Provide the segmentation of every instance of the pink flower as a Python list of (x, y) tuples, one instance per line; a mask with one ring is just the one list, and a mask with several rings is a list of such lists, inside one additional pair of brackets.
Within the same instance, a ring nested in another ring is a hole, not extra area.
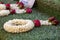
[(41, 26), (41, 24), (39, 20), (33, 20), (35, 26), (37, 27)]

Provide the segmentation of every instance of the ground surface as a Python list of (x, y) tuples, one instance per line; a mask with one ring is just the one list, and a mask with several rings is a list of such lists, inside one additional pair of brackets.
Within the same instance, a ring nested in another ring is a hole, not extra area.
[(32, 14), (22, 14), (18, 15), (18, 14), (11, 15), (4, 17), (0, 17), (0, 40), (58, 40), (58, 38), (60, 38), (59, 34), (60, 32), (60, 27), (58, 26), (46, 26), (36, 27), (32, 30), (28, 32), (24, 33), (14, 34), (9, 33), (3, 30), (3, 25), (6, 21), (17, 18), (20, 19), (28, 19), (32, 20), (37, 19), (43, 19), (44, 20), (48, 18), (48, 16), (46, 15), (44, 15), (40, 13), (34, 9), (33, 10)]
[(31, 19), (29, 20), (39, 19), (46, 20), (49, 16), (43, 14), (39, 12), (35, 9), (32, 10), (34, 11), (30, 14), (19, 14), (21, 15), (17, 14), (11, 15), (4, 17), (0, 17), (0, 40), (60, 40), (60, 26), (59, 25), (57, 26), (46, 26), (36, 27), (32, 30), (28, 32), (24, 33), (15, 34), (9, 33), (5, 31), (4, 32), (3, 25), (4, 23), (9, 20), (17, 18), (20, 19)]

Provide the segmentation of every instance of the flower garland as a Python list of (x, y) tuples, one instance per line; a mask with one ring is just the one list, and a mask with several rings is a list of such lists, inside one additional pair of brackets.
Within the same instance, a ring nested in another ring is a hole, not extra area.
[(28, 14), (32, 13), (32, 9), (30, 8), (24, 8), (24, 4), (22, 2), (18, 2), (15, 4), (11, 4), (7, 3), (9, 4), (3, 4), (1, 1), (0, 4), (0, 16), (5, 16), (11, 14), (15, 14), (15, 13), (19, 14), (24, 13), (28, 13)]
[(5, 10), (16, 9), (23, 9), (24, 8), (24, 4), (21, 2), (16, 3), (18, 4), (8, 4), (10, 3), (4, 4), (0, 4), (0, 10), (4, 10), (7, 9)]
[(43, 25), (58, 25), (60, 23), (54, 18), (56, 17), (51, 17), (49, 18), (47, 19), (49, 20), (40, 20), (36, 19), (38, 20), (32, 20), (34, 21), (30, 20), (20, 19), (15, 19), (7, 21), (9, 22), (4, 23), (4, 26), (3, 27), (5, 31), (13, 33), (25, 32), (30, 30), (34, 28), (34, 26), (37, 27), (39, 27)]
[(34, 24), (32, 20), (28, 20), (20, 19), (12, 19), (14, 20), (9, 20), (9, 21), (5, 23), (3, 27), (5, 31), (13, 33), (25, 32), (30, 30), (34, 28)]
[(36, 27), (38, 27), (42, 25), (58, 25), (59, 23), (59, 21), (55, 19), (57, 18), (53, 17), (55, 16), (48, 18), (48, 20), (40, 20), (36, 19), (38, 20), (33, 20), (34, 23)]
[(0, 10), (0, 16), (5, 16), (11, 14), (16, 14), (14, 13), (18, 14), (25, 13), (30, 14), (32, 11), (32, 9), (28, 8), (26, 9), (18, 9), (6, 10)]
[[(51, 17), (49, 18), (47, 19), (49, 20), (37, 20), (39, 19), (33, 20), (29, 20), (21, 19), (17, 19), (9, 20), (8, 22), (4, 23), (3, 27), (5, 31), (13, 33), (25, 32), (30, 30), (34, 28), (34, 26), (37, 27), (41, 27), (43, 25), (58, 25), (59, 24), (58, 19), (57, 21), (55, 17)], [(15, 13), (19, 14), (24, 13), (28, 13), (28, 14), (32, 12), (32, 9), (30, 8), (24, 8), (24, 4), (22, 2), (18, 2), (15, 4), (3, 4), (3, 2), (0, 2), (0, 16), (5, 16), (11, 14), (15, 14)]]

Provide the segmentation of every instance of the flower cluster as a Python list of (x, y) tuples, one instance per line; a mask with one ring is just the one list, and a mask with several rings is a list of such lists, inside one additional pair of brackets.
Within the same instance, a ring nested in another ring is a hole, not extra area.
[[(23, 3), (22, 2), (18, 2), (15, 4), (11, 4), (9, 3), (5, 4), (2, 2), (0, 2), (0, 16), (1, 16), (4, 15), (5, 17), (4, 13), (4, 10), (6, 15), (9, 14), (13, 14), (18, 13), (16, 14), (24, 13), (28, 13), (28, 14), (32, 13), (32, 9), (30, 8), (25, 8)], [(7, 9), (9, 12), (9, 13), (6, 11)], [(2, 10), (3, 12), (1, 12)], [(3, 15), (1, 15), (1, 14), (2, 14)]]
[(50, 22), (54, 25), (58, 25), (59, 23), (59, 22), (54, 16), (52, 17), (51, 17), (48, 19), (49, 21)]
[[(31, 21), (33, 20), (20, 19), (15, 19), (7, 21), (9, 22), (4, 23), (3, 27), (5, 31), (13, 33), (25, 32), (30, 30), (34, 28), (34, 26), (37, 27), (39, 27), (43, 25), (53, 25), (51, 24), (57, 25), (58, 23), (58, 21), (54, 18), (56, 17), (52, 17), (48, 18), (48, 20), (37, 20), (39, 19), (35, 20)], [(53, 21), (53, 19), (54, 19), (54, 20)]]
[(33, 24), (32, 20), (28, 20), (20, 19), (12, 19), (14, 20), (10, 20), (5, 23), (4, 23), (3, 27), (5, 31), (13, 33), (17, 33), (24, 32), (31, 30), (34, 28), (34, 22)]
[(40, 27), (42, 25), (58, 25), (59, 23), (59, 22), (54, 16), (49, 18), (47, 19), (49, 20), (40, 20), (36, 19), (38, 20), (33, 20), (34, 23), (36, 27)]

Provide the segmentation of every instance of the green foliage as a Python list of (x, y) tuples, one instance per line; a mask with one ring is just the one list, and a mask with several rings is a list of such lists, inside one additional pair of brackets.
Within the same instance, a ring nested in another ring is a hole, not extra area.
[(60, 20), (59, 16), (60, 18), (60, 1), (58, 0), (36, 0), (37, 4), (37, 9), (39, 9), (39, 11), (44, 13), (50, 16), (54, 16)]

